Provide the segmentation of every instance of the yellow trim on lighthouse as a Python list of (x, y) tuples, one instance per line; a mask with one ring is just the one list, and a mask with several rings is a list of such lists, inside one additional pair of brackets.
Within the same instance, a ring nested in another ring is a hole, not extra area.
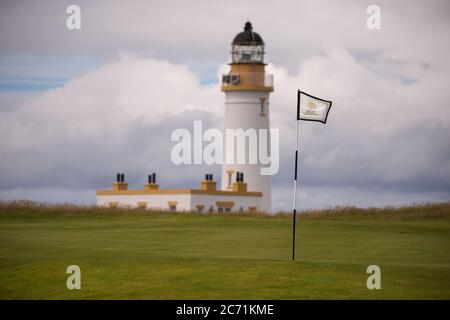
[(265, 64), (259, 64), (251, 63), (245, 64), (240, 63), (238, 64), (232, 64), (229, 73), (225, 75), (231, 77), (236, 76), (240, 80), (236, 82), (231, 81), (227, 82), (222, 82), (221, 90), (225, 92), (228, 91), (255, 91), (272, 92), (273, 90), (272, 75), (265, 73)]

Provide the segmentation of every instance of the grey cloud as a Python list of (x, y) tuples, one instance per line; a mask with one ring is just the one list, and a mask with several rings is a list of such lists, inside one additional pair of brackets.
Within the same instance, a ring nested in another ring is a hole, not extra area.
[[(84, 21), (82, 33), (76, 34), (64, 30), (65, 2), (52, 3), (38, 2), (1, 4), (7, 10), (0, 10), (1, 52), (25, 51), (51, 55), (86, 54), (107, 57), (105, 65), (71, 80), (61, 88), (52, 89), (13, 108), (14, 99), (7, 98), (8, 108), (0, 108), (0, 133), (8, 138), (1, 141), (0, 199), (28, 196), (39, 199), (39, 189), (43, 191), (41, 199), (91, 200), (94, 189), (108, 187), (116, 171), (125, 172), (130, 183), (135, 186), (143, 185), (147, 171), (157, 171), (162, 184), (168, 187), (194, 187), (205, 170), (218, 175), (219, 167), (175, 166), (170, 163), (170, 132), (177, 127), (191, 128), (194, 120), (203, 120), (206, 126), (221, 126), (223, 98), (218, 85), (200, 85), (200, 79), (188, 68), (199, 69), (215, 65), (223, 71), (232, 36), (238, 31), (246, 18), (250, 18), (265, 40), (271, 63), (268, 69), (275, 74), (275, 91), (271, 97), (271, 127), (281, 129), (281, 170), (274, 178), (274, 203), (276, 209), (290, 209), (292, 199), (293, 156), (295, 136), (296, 89), (300, 89), (334, 101), (328, 124), (301, 123), (300, 207), (306, 208), (351, 204), (365, 206), (448, 200), (450, 196), (450, 128), (448, 84), (450, 80), (448, 57), (448, 3), (435, 1), (430, 4), (379, 2), (382, 12), (382, 30), (376, 34), (365, 29), (365, 3), (320, 1), (301, 5), (294, 1), (280, 7), (274, 2), (238, 2), (242, 12), (237, 15), (234, 5), (209, 1), (191, 5), (169, 2), (133, 2), (126, 7), (117, 2), (80, 2)], [(8, 28), (18, 30), (15, 37), (7, 32)], [(122, 51), (138, 53), (131, 57)], [(161, 58), (142, 58), (148, 55)]]
[(82, 30), (74, 32), (66, 30), (65, 23), (66, 16), (65, 9), (72, 1), (3, 1), (0, 13), (0, 36), (2, 40), (0, 47), (2, 52), (32, 52), (36, 54), (69, 55), (114, 56), (123, 49), (177, 62), (200, 61), (217, 64), (228, 59), (229, 44), (246, 19), (252, 20), (256, 30), (261, 33), (267, 44), (268, 54), (273, 62), (290, 70), (306, 59), (323, 52), (331, 46), (344, 45), (351, 51), (368, 52), (380, 51), (388, 57), (434, 64), (436, 59), (445, 62), (450, 43), (447, 36), (449, 6), (447, 1), (431, 1), (426, 4), (407, 1), (377, 1), (382, 10), (382, 31), (373, 33), (366, 28), (366, 9), (370, 2), (352, 1), (283, 1), (283, 6), (273, 1), (233, 1), (221, 2), (202, 0), (194, 3), (183, 1), (129, 1), (125, 4), (121, 1), (92, 1), (84, 0), (76, 2), (82, 9)]
[[(115, 172), (125, 172), (132, 186), (142, 185), (148, 172), (156, 171), (163, 186), (170, 187), (195, 187), (203, 174), (207, 171), (219, 176), (219, 166), (174, 166), (170, 160), (171, 143), (169, 134), (178, 127), (192, 130), (193, 120), (204, 120), (204, 127), (221, 127), (223, 98), (217, 86), (201, 86), (195, 77), (185, 68), (162, 61), (136, 58), (124, 58), (118, 61), (75, 79), (62, 88), (55, 89), (39, 97), (33, 98), (3, 118), (3, 136), (9, 132), (10, 140), (2, 141), (1, 194), (6, 198), (28, 192), (35, 197), (35, 189), (54, 190), (58, 187), (81, 194), (86, 190), (109, 187)], [(422, 117), (421, 95), (426, 95), (430, 104), (448, 100), (424, 89), (412, 91), (409, 85), (399, 84), (394, 88), (383, 78), (370, 73), (345, 51), (336, 50), (324, 57), (305, 62), (301, 67), (302, 73), (291, 77), (283, 69), (272, 66), (280, 90), (273, 93), (271, 104), (272, 127), (281, 129), (281, 170), (274, 178), (274, 201), (276, 209), (289, 209), (286, 188), (291, 188), (295, 134), (295, 89), (308, 82), (307, 89), (328, 98), (345, 77), (348, 82), (337, 94), (328, 124), (301, 123), (300, 179), (304, 198), (301, 203), (303, 208), (336, 204), (372, 204), (377, 198), (382, 204), (403, 203), (405, 199), (425, 200), (440, 199), (449, 194), (450, 153), (447, 141), (450, 131), (444, 108), (432, 108)], [(154, 75), (162, 72), (172, 75), (162, 83), (153, 82)], [(416, 84), (426, 88), (429, 79), (425, 78)], [(406, 96), (411, 100), (404, 104), (396, 104)]]

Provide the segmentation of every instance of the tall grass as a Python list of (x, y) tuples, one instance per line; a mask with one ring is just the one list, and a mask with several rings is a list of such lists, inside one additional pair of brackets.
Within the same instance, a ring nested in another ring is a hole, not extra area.
[(352, 206), (342, 206), (317, 210), (309, 210), (301, 212), (300, 215), (303, 218), (345, 219), (356, 219), (379, 220), (412, 220), (435, 219), (450, 219), (450, 202), (444, 202), (440, 203), (426, 203), (397, 207), (390, 207), (378, 208), (374, 207), (368, 208), (360, 208)]
[[(22, 200), (20, 201), (0, 201), (0, 219), (23, 218), (55, 218), (64, 216), (69, 217), (96, 217), (119, 216), (134, 216), (167, 215), (187, 214), (209, 216), (227, 216), (260, 217), (286, 219), (292, 216), (292, 212), (279, 212), (274, 215), (270, 215), (262, 212), (220, 213), (171, 212), (162, 210), (155, 210), (116, 208), (112, 209), (93, 206), (83, 206), (71, 204), (52, 204)], [(353, 219), (376, 220), (412, 220), (435, 219), (450, 219), (450, 202), (445, 202), (441, 203), (427, 203), (398, 207), (372, 208), (362, 208), (347, 206), (313, 210), (300, 211), (298, 214), (298, 219)]]

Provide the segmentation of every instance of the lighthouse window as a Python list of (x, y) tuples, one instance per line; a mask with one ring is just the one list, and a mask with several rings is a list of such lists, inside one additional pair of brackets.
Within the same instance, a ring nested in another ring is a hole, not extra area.
[(242, 53), (241, 59), (243, 60), (241, 61), (251, 61), (251, 54), (247, 53)]
[(228, 188), (231, 188), (232, 182), (232, 172), (228, 172)]
[(246, 63), (250, 62), (259, 63), (263, 63), (264, 49), (264, 45), (234, 45), (232, 48), (232, 63)]
[(260, 116), (266, 116), (266, 111), (265, 100), (267, 100), (263, 97), (259, 98), (260, 100)]
[(240, 78), (239, 75), (231, 75), (230, 77), (231, 83), (236, 84), (240, 82)]

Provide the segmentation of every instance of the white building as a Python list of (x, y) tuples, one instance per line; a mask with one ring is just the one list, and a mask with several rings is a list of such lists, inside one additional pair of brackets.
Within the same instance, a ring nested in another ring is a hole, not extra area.
[(199, 189), (160, 189), (154, 178), (149, 177), (149, 182), (142, 189), (128, 190), (128, 184), (124, 182), (123, 175), (118, 174), (117, 182), (114, 182), (111, 190), (97, 190), (97, 206), (122, 207), (138, 207), (152, 209), (164, 209), (172, 211), (220, 212), (239, 211), (257, 211), (261, 207), (262, 193), (247, 191), (247, 184), (243, 182), (234, 182), (232, 190), (225, 191), (216, 189), (216, 181), (213, 180), (213, 176), (208, 174), (202, 182)]
[[(129, 190), (127, 185), (124, 181), (123, 174), (119, 174), (111, 190), (97, 190), (97, 205), (104, 206), (140, 207), (181, 211), (196, 211), (200, 212), (217, 211), (258, 211), (271, 212), (271, 175), (261, 175), (260, 170), (261, 166), (259, 162), (255, 164), (223, 164), (222, 169), (221, 190), (217, 190), (216, 183), (211, 175), (207, 175), (202, 181), (199, 189), (160, 189), (156, 183), (154, 175), (149, 176), (149, 183), (145, 185), (143, 189)], [(271, 75), (265, 73), (264, 52), (264, 42), (258, 33), (253, 32), (251, 23), (247, 21), (243, 32), (237, 34), (232, 43), (230, 70), (222, 79), (222, 90), (225, 94), (225, 129), (267, 129), (269, 134), (269, 95), (273, 90), (273, 80)], [(270, 155), (270, 136), (267, 148)]]

